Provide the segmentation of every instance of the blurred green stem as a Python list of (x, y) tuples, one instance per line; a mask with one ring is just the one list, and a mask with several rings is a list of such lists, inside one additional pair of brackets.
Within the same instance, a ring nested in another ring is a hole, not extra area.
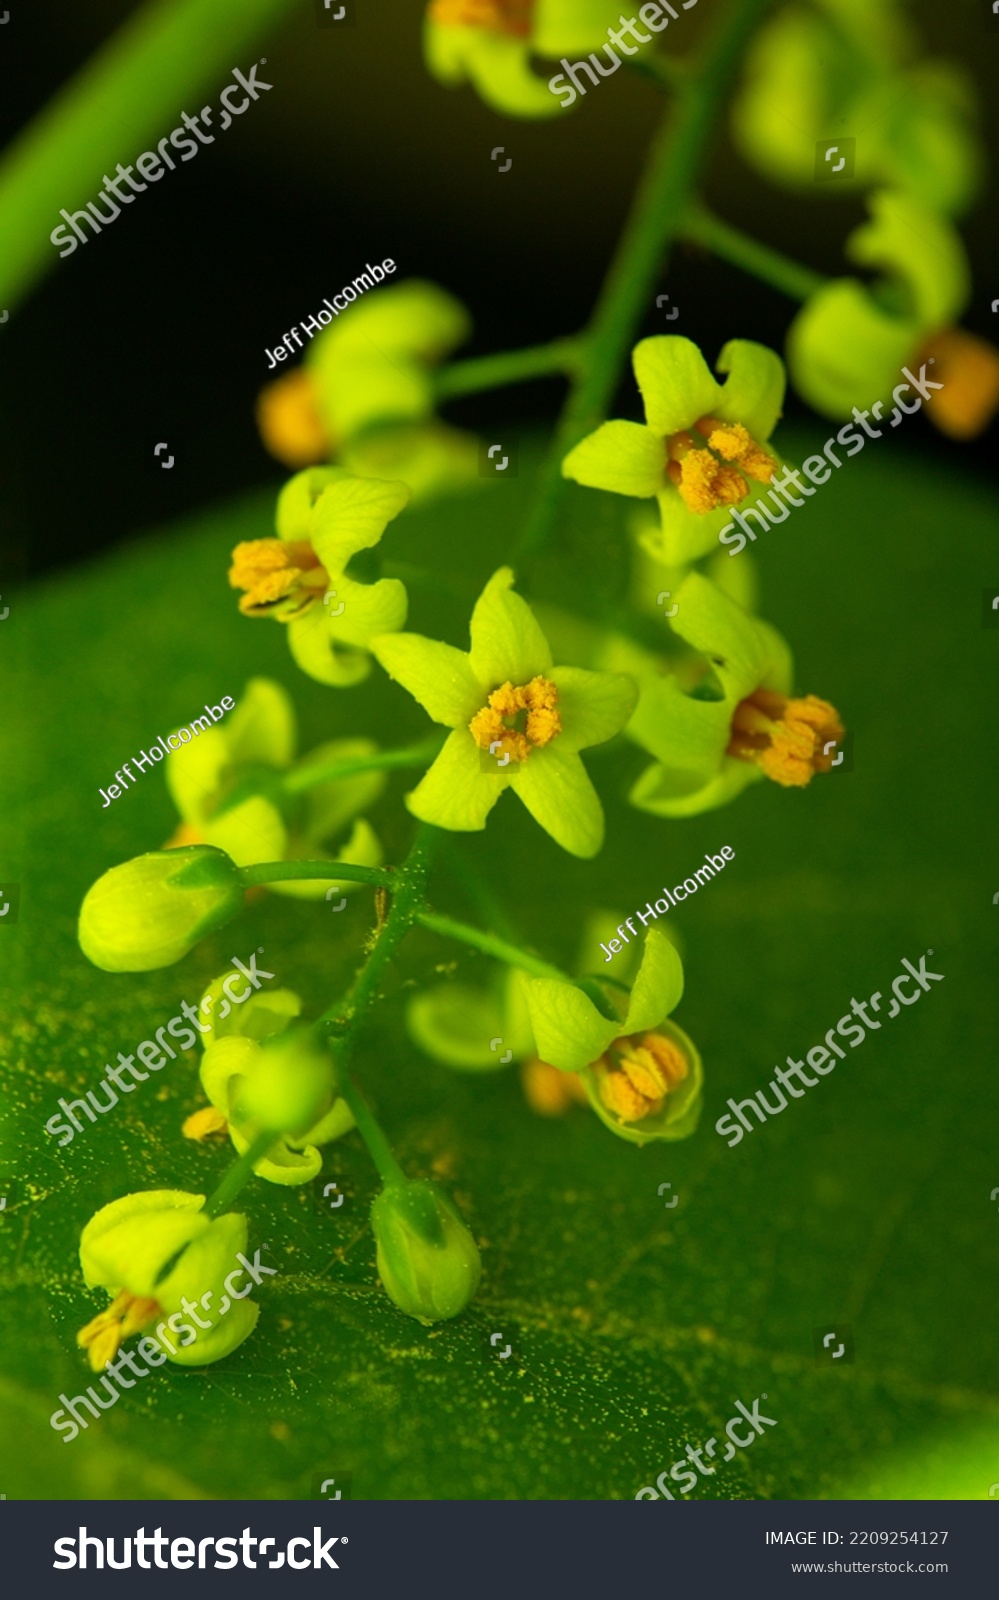
[(280, 1138), (279, 1134), (265, 1130), (259, 1134), (250, 1147), (226, 1172), (221, 1182), (203, 1206), (203, 1214), (213, 1218), (222, 1214), (253, 1175), (254, 1166)]
[(298, 794), (323, 783), (369, 771), (423, 766), (434, 760), (446, 738), (446, 734), (434, 735), (418, 744), (393, 750), (377, 751), (364, 756), (346, 757), (332, 757), (326, 761), (305, 763), (293, 768), (281, 776), (277, 786), (286, 794)]
[(691, 197), (717, 115), (743, 49), (770, 0), (731, 0), (696, 70), (677, 86), (675, 97), (656, 136), (633, 205), (586, 335), (586, 361), (583, 373), (573, 385), (542, 471), (536, 504), (519, 540), (517, 554), (521, 558), (537, 553), (547, 541), (564, 485), (560, 466), (565, 455), (604, 419), (626, 358), (647, 308), (667, 249), (680, 232), (681, 217)]
[(76, 210), (100, 193), (104, 174), (135, 161), (144, 148), (169, 134), (185, 110), (198, 115), (202, 94), (216, 97), (235, 66), (248, 73), (254, 63), (249, 54), (259, 39), (301, 0), (154, 0), (138, 9), (14, 141), (0, 165), (0, 306), (13, 307), (60, 257), (48, 234), (60, 222), (59, 209)]
[(582, 341), (576, 337), (557, 340), (545, 345), (530, 347), (452, 364), (439, 370), (434, 379), (434, 393), (438, 401), (449, 398), (493, 389), (551, 374), (572, 375), (580, 371), (584, 357)]
[(714, 254), (773, 287), (793, 299), (805, 301), (828, 283), (829, 279), (805, 267), (730, 225), (701, 205), (693, 204), (685, 211), (679, 231), (679, 236), (707, 247)]

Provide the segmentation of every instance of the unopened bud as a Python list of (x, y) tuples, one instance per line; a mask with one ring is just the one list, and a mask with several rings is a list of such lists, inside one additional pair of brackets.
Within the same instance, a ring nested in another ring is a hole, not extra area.
[(107, 871), (90, 888), (81, 907), (78, 932), (80, 947), (92, 963), (105, 971), (146, 971), (168, 966), (180, 960), (196, 943), (231, 919), (243, 905), (244, 888), (238, 868), (226, 852), (207, 844), (144, 854)]
[(387, 1185), (371, 1206), (371, 1221), (377, 1244), (377, 1266), (387, 1294), (406, 1313), (426, 1323), (457, 1316), (474, 1295), (482, 1269), (477, 1245), (453, 1203), (438, 1186), (428, 1181), (404, 1181)]

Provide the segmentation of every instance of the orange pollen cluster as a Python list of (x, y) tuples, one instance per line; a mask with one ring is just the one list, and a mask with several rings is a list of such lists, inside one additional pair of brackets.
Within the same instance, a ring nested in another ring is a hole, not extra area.
[(531, 1109), (539, 1115), (553, 1117), (562, 1115), (575, 1103), (585, 1104), (587, 1098), (584, 1086), (576, 1073), (563, 1071), (538, 1058), (531, 1058), (524, 1062), (521, 1071), (522, 1085), (525, 1098)]
[(999, 406), (999, 351), (992, 344), (959, 328), (949, 328), (935, 335), (916, 356), (913, 365), (935, 363), (934, 381), (943, 382), (944, 388), (934, 392), (927, 402), (929, 420), (946, 436), (960, 440), (974, 439), (987, 427)]
[(428, 10), (428, 19), (435, 23), (450, 26), (465, 26), (478, 27), (526, 39), (531, 32), (535, 0), (432, 0)]
[(139, 1332), (162, 1314), (162, 1309), (156, 1299), (140, 1298), (123, 1289), (119, 1293), (110, 1306), (77, 1333), (77, 1345), (88, 1351), (88, 1359), (91, 1370), (99, 1371), (115, 1356), (122, 1341), (133, 1333)]
[(702, 514), (722, 505), (736, 504), (748, 494), (747, 476), (761, 483), (769, 483), (778, 463), (755, 442), (741, 423), (725, 423), (706, 415), (695, 423), (695, 429), (707, 442), (706, 448), (687, 431), (678, 432), (667, 439), (667, 474), (689, 510)]
[(232, 565), (228, 574), (230, 586), (248, 591), (239, 600), (239, 609), (245, 616), (266, 615), (281, 604), (280, 619), (285, 620), (300, 614), (322, 595), (330, 580), (309, 541), (285, 541), (274, 537), (242, 542), (232, 552)]
[(688, 1076), (689, 1065), (678, 1045), (660, 1033), (620, 1037), (594, 1065), (600, 1098), (606, 1107), (624, 1122), (635, 1122), (660, 1112), (668, 1094)]
[(336, 443), (319, 413), (315, 384), (303, 367), (284, 374), (262, 390), (257, 400), (256, 419), (263, 443), (268, 452), (292, 471), (326, 460)]
[(471, 720), (468, 728), (480, 749), (489, 750), (499, 760), (508, 755), (511, 761), (526, 761), (532, 749), (545, 746), (561, 732), (562, 724), (557, 710), (558, 690), (554, 683), (539, 674), (524, 686), (514, 686), (509, 680), (491, 693), (487, 704)]
[(192, 1113), (182, 1124), (182, 1136), (202, 1143), (212, 1136), (224, 1136), (228, 1131), (227, 1118), (212, 1105)]
[(736, 707), (727, 755), (757, 764), (767, 776), (783, 786), (806, 786), (815, 773), (830, 771), (835, 761), (835, 748), (843, 738), (844, 729), (836, 709), (830, 703), (811, 695), (801, 698), (790, 698), (761, 688)]

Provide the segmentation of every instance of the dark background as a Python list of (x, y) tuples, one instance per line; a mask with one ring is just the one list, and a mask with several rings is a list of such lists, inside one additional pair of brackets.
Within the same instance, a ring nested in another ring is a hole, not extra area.
[[(468, 304), (477, 331), (464, 356), (545, 340), (585, 324), (627, 210), (661, 103), (655, 88), (624, 74), (605, 82), (572, 114), (541, 123), (504, 119), (483, 106), (471, 89), (445, 91), (424, 68), (419, 44), (424, 6), (416, 0), (358, 0), (356, 28), (319, 29), (311, 0), (259, 47), (272, 88), (221, 138), (61, 262), (0, 329), (0, 577), (6, 583), (86, 558), (142, 529), (284, 475), (258, 442), (252, 405), (268, 374), (264, 351), (370, 261), (393, 257), (402, 276), (429, 276)], [(123, 0), (9, 0), (10, 20), (0, 31), (0, 137), (6, 144), (135, 7)], [(790, 195), (769, 187), (738, 160), (722, 127), (708, 169), (706, 197), (725, 217), (822, 272), (843, 272), (842, 240), (867, 213), (858, 199)], [(701, 342), (710, 360), (728, 337), (751, 337), (781, 348), (793, 303), (696, 249), (680, 247), (658, 285), (681, 315), (667, 326), (652, 304), (643, 332), (681, 332)], [(997, 120), (994, 89), (999, 25), (983, 0), (911, 6), (930, 52), (964, 61), (976, 78), (989, 137)], [(991, 226), (995, 179), (962, 226), (974, 267), (975, 298), (963, 325), (991, 337), (999, 274)], [(551, 380), (450, 404), (446, 416), (469, 427), (515, 415), (519, 424), (554, 416), (562, 386)], [(914, 447), (982, 469), (994, 452), (995, 426), (973, 447), (949, 444), (919, 416), (906, 426)], [(707, 5), (684, 18), (684, 37), (693, 41), (710, 21)], [(633, 382), (625, 374), (618, 414), (636, 414)], [(176, 460), (169, 471), (154, 462), (153, 445), (163, 439)], [(500, 143), (514, 162), (502, 176), (489, 153)], [(807, 409), (789, 392), (788, 418)]]

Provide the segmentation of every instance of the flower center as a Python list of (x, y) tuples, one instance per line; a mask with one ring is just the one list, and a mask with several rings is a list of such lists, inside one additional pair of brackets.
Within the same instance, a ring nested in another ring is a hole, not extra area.
[(444, 25), (481, 27), (492, 31), (525, 38), (530, 35), (536, 0), (432, 0), (427, 13), (429, 21)]
[(122, 1341), (133, 1333), (140, 1331), (162, 1314), (162, 1309), (156, 1299), (140, 1298), (123, 1288), (108, 1308), (77, 1333), (77, 1344), (88, 1351), (89, 1364), (92, 1371), (99, 1371), (115, 1356)]
[(649, 1032), (643, 1035), (624, 1036), (618, 1039), (594, 1065), (600, 1097), (606, 1107), (624, 1122), (639, 1121), (660, 1111), (668, 1094), (688, 1076), (689, 1065), (678, 1045), (660, 1033)]
[(526, 760), (533, 749), (545, 746), (561, 732), (561, 721), (557, 710), (558, 690), (554, 683), (539, 674), (524, 686), (514, 686), (509, 680), (491, 693), (487, 704), (470, 720), (469, 729), (479, 748), (490, 751), (499, 761), (505, 755), (518, 762)]
[(246, 615), (267, 615), (280, 605), (279, 619), (286, 621), (308, 609), (327, 587), (329, 579), (309, 541), (285, 541), (274, 537), (239, 543), (232, 553), (233, 564), (228, 573), (230, 586), (248, 591), (239, 600), (239, 610)]
[(766, 775), (783, 786), (806, 786), (815, 773), (830, 771), (836, 759), (832, 747), (842, 741), (844, 730), (838, 713), (831, 704), (812, 695), (801, 698), (790, 698), (760, 688), (736, 707), (727, 755), (757, 764)]
[(688, 431), (679, 431), (667, 439), (667, 474), (689, 510), (702, 514), (722, 505), (736, 504), (748, 494), (747, 476), (761, 483), (769, 483), (778, 463), (755, 442), (742, 424), (722, 422), (706, 415), (695, 423), (695, 430), (707, 443), (707, 448)]

